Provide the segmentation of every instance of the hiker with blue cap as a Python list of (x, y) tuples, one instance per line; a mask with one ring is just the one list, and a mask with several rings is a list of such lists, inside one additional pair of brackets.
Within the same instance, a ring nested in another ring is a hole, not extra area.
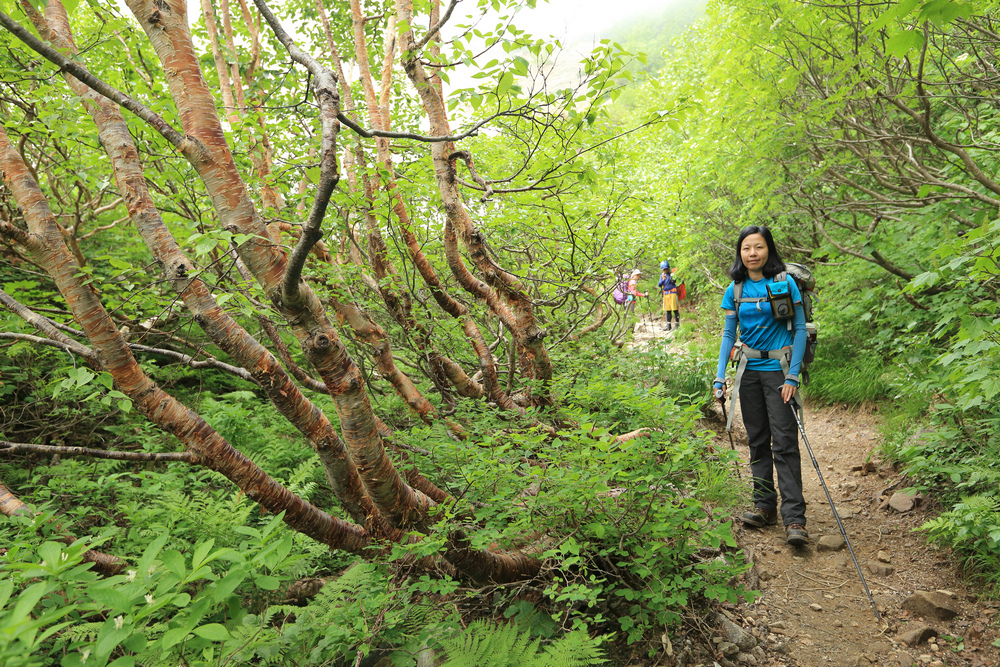
[[(679, 328), (679, 296), (678, 291), (679, 287), (673, 278), (677, 270), (672, 270), (668, 260), (663, 260), (660, 265), (662, 272), (658, 283), (663, 295), (663, 308), (665, 315), (665, 323), (664, 330), (668, 331)], [(675, 322), (672, 328), (672, 320)]]

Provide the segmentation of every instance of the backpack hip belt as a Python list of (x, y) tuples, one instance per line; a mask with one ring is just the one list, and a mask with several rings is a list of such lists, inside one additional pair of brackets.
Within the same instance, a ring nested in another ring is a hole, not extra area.
[[(732, 399), (734, 406), (739, 393), (742, 378), (749, 359), (775, 359), (779, 361), (786, 380), (791, 379), (798, 382), (798, 377), (790, 375), (789, 371), (792, 352), (792, 346), (786, 346), (776, 350), (757, 350), (749, 347), (740, 341), (735, 341), (732, 359), (737, 366), (732, 392)], [(727, 419), (726, 430), (731, 432), (732, 419), (735, 409), (729, 411)]]

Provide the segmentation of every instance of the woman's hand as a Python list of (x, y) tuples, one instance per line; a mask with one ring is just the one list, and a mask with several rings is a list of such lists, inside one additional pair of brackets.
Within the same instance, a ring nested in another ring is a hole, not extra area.
[(781, 390), (781, 395), (784, 403), (788, 404), (795, 395), (797, 391), (797, 387), (795, 385), (787, 384), (787, 383), (782, 385)]

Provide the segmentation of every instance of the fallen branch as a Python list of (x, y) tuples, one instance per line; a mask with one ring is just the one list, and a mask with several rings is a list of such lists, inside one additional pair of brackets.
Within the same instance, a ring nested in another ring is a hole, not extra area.
[(142, 461), (182, 461), (192, 463), (198, 463), (198, 457), (192, 452), (179, 452), (163, 453), (118, 451), (70, 446), (56, 446), (0, 441), (0, 453), (40, 453), (49, 455), (78, 456), (115, 460)]

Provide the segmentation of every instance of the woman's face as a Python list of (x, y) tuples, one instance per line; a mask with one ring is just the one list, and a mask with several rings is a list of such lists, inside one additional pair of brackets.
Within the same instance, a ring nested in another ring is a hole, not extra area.
[(764, 237), (760, 234), (757, 233), (749, 235), (744, 239), (740, 249), (741, 258), (744, 265), (749, 271), (758, 272), (762, 270), (768, 259), (768, 247)]

